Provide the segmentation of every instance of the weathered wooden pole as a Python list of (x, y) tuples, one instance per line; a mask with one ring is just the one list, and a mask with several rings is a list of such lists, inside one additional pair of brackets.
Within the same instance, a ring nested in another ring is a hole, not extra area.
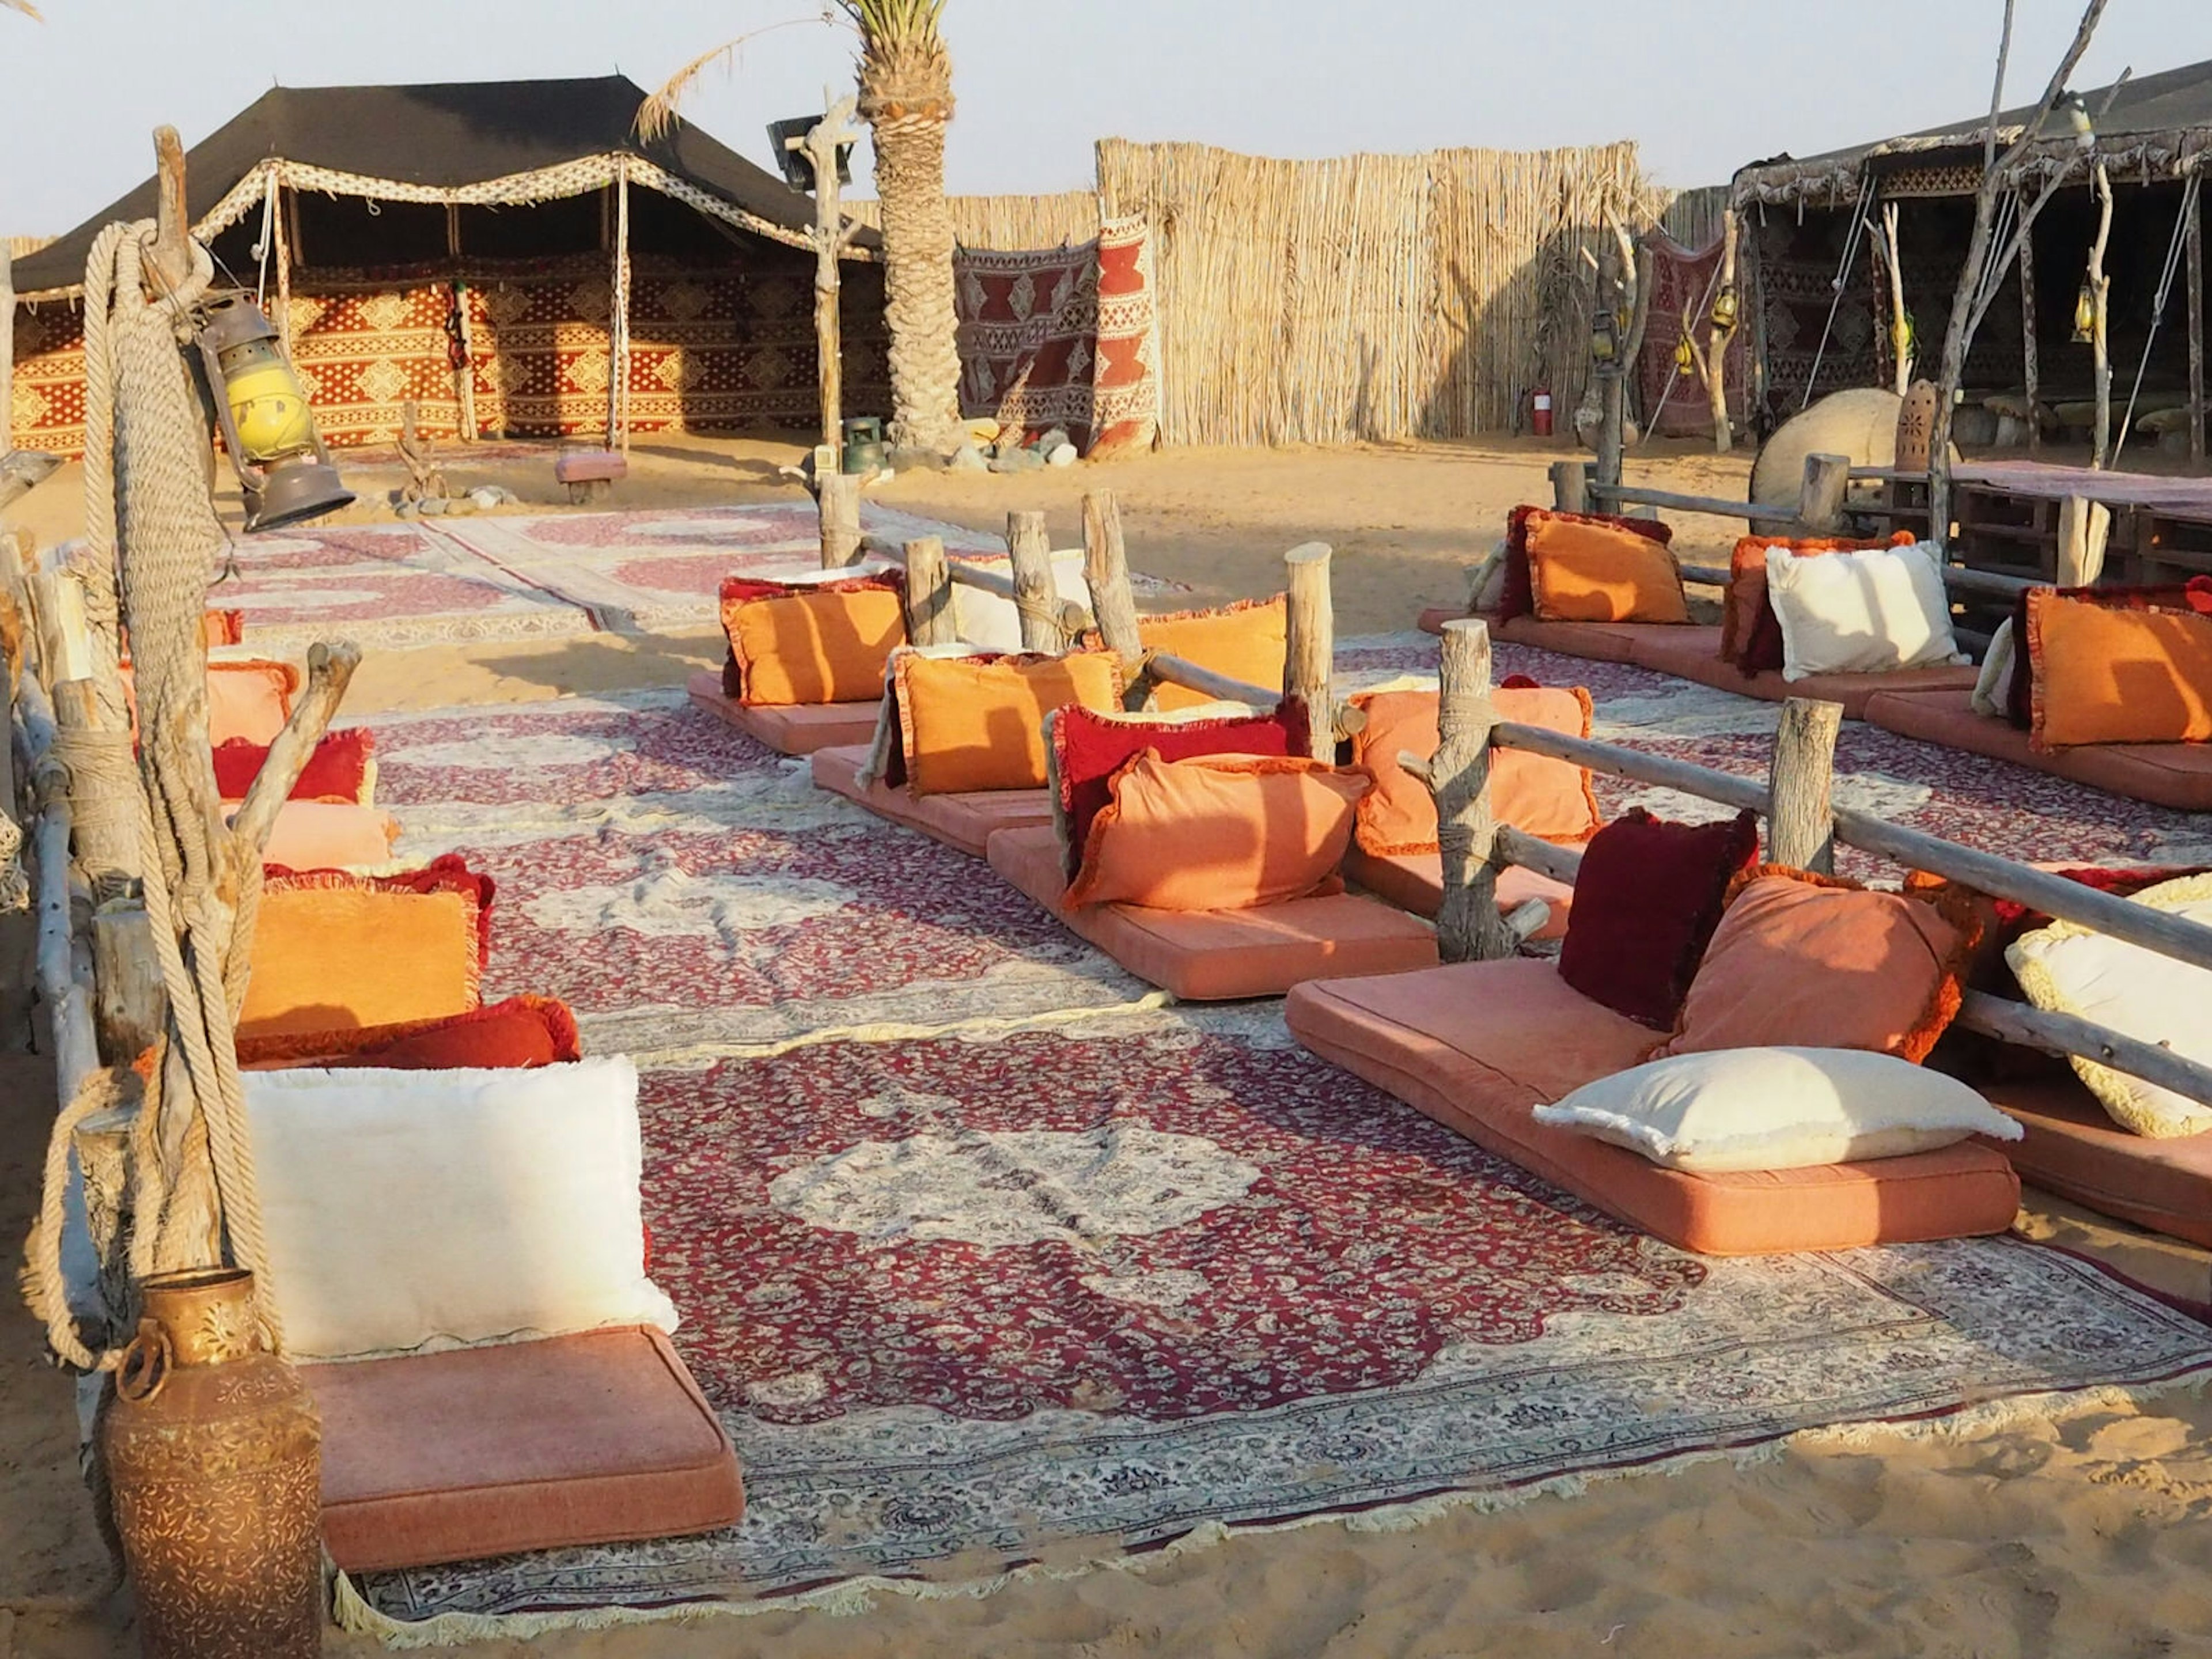
[(1109, 489), (1087, 492), (1084, 496), (1085, 575), (1102, 641), (1120, 656), (1125, 674), (1134, 676), (1144, 655), (1116, 498)]
[(951, 604), (951, 578), (941, 538), (925, 536), (904, 544), (903, 554), (906, 575), (904, 595), (909, 642), (918, 647), (956, 643), (958, 636)]
[(1886, 264), (1890, 306), (1890, 333), (1893, 360), (1893, 386), (1898, 396), (1904, 397), (1911, 387), (1914, 362), (1911, 320), (1905, 307), (1899, 252), (1899, 204), (1893, 201), (1883, 205), (1881, 244)]
[(861, 556), (860, 482), (858, 477), (833, 469), (816, 475), (820, 543), (820, 563), (823, 569), (845, 568), (856, 564)]
[(2095, 402), (2093, 467), (2100, 471), (2109, 464), (2112, 438), (2111, 410), (2112, 372), (2108, 335), (2110, 281), (2104, 265), (2113, 217), (2113, 202), (2108, 170), (2101, 155), (2096, 161), (2093, 173), (2093, 190), (2099, 205), (2099, 227), (2089, 255), (2088, 278), (2092, 303), (2092, 332)]
[(1059, 618), (1060, 604), (1046, 516), (1041, 511), (1014, 511), (1008, 514), (1006, 537), (1020, 637), (1024, 650), (1057, 655), (1067, 649), (1068, 639)]
[(840, 257), (851, 234), (842, 221), (842, 183), (838, 165), (839, 149), (857, 141), (860, 135), (854, 121), (858, 103), (854, 96), (835, 97), (831, 88), (825, 90), (825, 115), (805, 136), (785, 140), (788, 149), (806, 154), (812, 171), (817, 212), (812, 240), (817, 256), (814, 302), (822, 442), (836, 450), (840, 446), (842, 433), (842, 350)]
[(1733, 446), (1732, 424), (1728, 404), (1725, 364), (1729, 349), (1741, 320), (1736, 296), (1737, 265), (1740, 226), (1735, 210), (1729, 208), (1723, 216), (1723, 240), (1717, 302), (1727, 302), (1726, 326), (1721, 326), (1717, 318), (1707, 341), (1707, 390), (1713, 418), (1715, 449), (1717, 453), (1729, 453)]
[(1771, 804), (1767, 840), (1767, 861), (1823, 874), (1834, 873), (1834, 823), (1832, 799), (1834, 750), (1844, 711), (1839, 704), (1791, 697), (1784, 702), (1771, 758), (1769, 787)]
[(177, 129), (162, 125), (154, 133), (157, 162), (156, 236), (150, 252), (147, 284), (150, 298), (180, 289), (193, 272), (189, 245), (191, 223), (185, 193), (185, 155)]
[(615, 182), (615, 228), (611, 292), (608, 427), (608, 448), (628, 451), (629, 441), (629, 328), (632, 303), (632, 263), (630, 254), (630, 197), (627, 160), (618, 161)]
[(1814, 453), (1806, 458), (1798, 510), (1798, 523), (1806, 535), (1816, 537), (1835, 536), (1844, 527), (1844, 507), (1849, 489), (1850, 465), (1847, 457)]
[(1330, 580), (1332, 550), (1327, 544), (1311, 543), (1294, 548), (1284, 556), (1287, 574), (1286, 653), (1283, 692), (1286, 701), (1303, 708), (1308, 721), (1308, 753), (1316, 759), (1334, 763), (1337, 741), (1335, 702), (1333, 693), (1334, 625)]
[(1428, 781), (1437, 800), (1443, 891), (1437, 921), (1440, 954), (1446, 962), (1497, 959), (1514, 954), (1515, 939), (1498, 910), (1492, 854), (1495, 834), (1489, 791), (1495, 709), (1492, 699), (1492, 652), (1486, 624), (1479, 619), (1457, 619), (1445, 623), (1441, 647), (1438, 747), (1432, 759), (1401, 754), (1399, 763)]
[(141, 866), (139, 781), (129, 729), (111, 729), (104, 719), (94, 681), (88, 678), (61, 681), (51, 688), (57, 726), (54, 757), (66, 769), (76, 860), (98, 903), (127, 896)]
[(119, 902), (101, 907), (92, 917), (92, 947), (94, 974), (94, 1016), (100, 1050), (106, 1064), (128, 1066), (160, 1038), (167, 1021), (167, 998), (147, 911), (141, 902)]
[(2042, 436), (2039, 417), (2039, 343), (2038, 334), (2039, 311), (2033, 254), (2034, 240), (2032, 230), (2020, 238), (2019, 248), (2020, 287), (2023, 320), (2024, 386), (2027, 407), (2027, 445), (2031, 456), (2040, 453)]
[(2058, 514), (2056, 580), (2060, 587), (2081, 587), (2094, 586), (2101, 575), (2112, 521), (2111, 511), (2106, 505), (2077, 496), (2069, 496), (2062, 501)]
[(1586, 463), (1578, 459), (1553, 462), (1550, 470), (1555, 510), (1582, 514), (1589, 510), (1589, 470)]

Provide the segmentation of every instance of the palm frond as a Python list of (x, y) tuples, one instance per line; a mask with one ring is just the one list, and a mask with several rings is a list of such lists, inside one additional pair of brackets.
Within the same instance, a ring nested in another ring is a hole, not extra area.
[(868, 46), (877, 49), (924, 46), (937, 40), (945, 0), (835, 0), (837, 6), (851, 20)]
[[(647, 143), (655, 142), (672, 131), (679, 122), (681, 102), (706, 72), (718, 64), (735, 64), (744, 46), (767, 33), (788, 27), (827, 24), (833, 20), (827, 10), (813, 15), (787, 18), (749, 32), (699, 55), (679, 70), (641, 103), (635, 124), (635, 132)], [(0, 4), (25, 4), (27, 0), (0, 0)]]
[(18, 11), (37, 21), (43, 21), (41, 15), (34, 6), (29, 3), (29, 0), (0, 0), (0, 4)]

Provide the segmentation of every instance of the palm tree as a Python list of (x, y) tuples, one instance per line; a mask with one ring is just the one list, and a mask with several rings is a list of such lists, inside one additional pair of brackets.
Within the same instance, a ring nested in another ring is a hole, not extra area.
[[(945, 0), (834, 0), (861, 38), (858, 70), (859, 114), (872, 126), (885, 270), (895, 443), (944, 453), (961, 440), (951, 219), (945, 197), (944, 135), (954, 112), (951, 58), (939, 25)], [(641, 116), (641, 129), (649, 138), (672, 124), (678, 102), (702, 72), (731, 50), (723, 47), (688, 64), (649, 100)]]
[(40, 13), (27, 0), (0, 0), (0, 4), (28, 15), (35, 20), (40, 20)]

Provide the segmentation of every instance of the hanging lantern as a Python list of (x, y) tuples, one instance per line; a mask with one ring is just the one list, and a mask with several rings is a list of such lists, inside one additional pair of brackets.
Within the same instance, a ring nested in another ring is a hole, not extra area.
[(1732, 283), (1723, 285), (1715, 299), (1710, 316), (1711, 325), (1716, 332), (1725, 334), (1735, 328), (1739, 317), (1739, 299), (1735, 285)]
[(270, 529), (313, 519), (349, 505), (356, 498), (343, 485), (315, 428), (306, 393), (280, 344), (276, 331), (247, 294), (234, 290), (214, 295), (198, 307), (196, 343), (203, 359), (227, 453), (241, 483), (248, 532)]
[(1619, 318), (1610, 307), (1601, 306), (1593, 313), (1590, 348), (1592, 360), (1601, 372), (1618, 371), (1620, 347)]
[(2091, 343), (2094, 340), (2095, 302), (2091, 283), (2085, 279), (2080, 291), (2075, 312), (2072, 339), (2075, 343)]
[(1674, 354), (1675, 368), (1678, 374), (1689, 376), (1696, 372), (1697, 362), (1695, 349), (1690, 335), (1686, 331), (1680, 336)]

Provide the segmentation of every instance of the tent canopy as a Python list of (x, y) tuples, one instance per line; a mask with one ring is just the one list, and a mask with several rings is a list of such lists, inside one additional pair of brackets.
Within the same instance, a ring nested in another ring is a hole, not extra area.
[[(203, 239), (237, 221), (260, 201), (257, 181), (270, 165), (282, 163), (294, 187), (392, 199), (522, 204), (601, 188), (618, 162), (636, 182), (663, 190), (732, 225), (799, 246), (811, 246), (811, 199), (686, 122), (648, 143), (635, 130), (645, 93), (625, 76), (582, 79), (273, 89), (187, 154), (188, 213)], [(151, 179), (53, 243), (15, 262), (15, 289), (27, 296), (76, 288), (93, 240), (107, 223), (154, 216), (157, 187)]]

